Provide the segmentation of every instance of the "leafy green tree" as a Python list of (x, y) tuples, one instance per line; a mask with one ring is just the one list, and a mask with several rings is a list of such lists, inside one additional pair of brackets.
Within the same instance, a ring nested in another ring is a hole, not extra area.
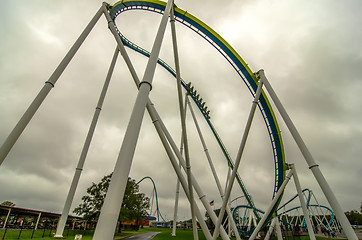
[[(139, 187), (136, 183), (134, 179), (128, 178), (128, 180), (120, 212), (119, 219), (121, 221), (129, 221), (136, 220), (136, 224), (142, 218), (148, 215), (147, 210), (149, 207), (149, 198), (144, 195), (145, 194), (139, 192)], [(100, 212), (101, 207), (103, 204), (106, 193), (111, 179), (112, 173), (103, 177), (99, 183), (93, 183), (87, 190), (87, 195), (82, 197), (82, 202), (73, 212), (79, 215), (83, 215), (83, 218), (89, 220), (98, 220)]]
[(351, 225), (362, 225), (362, 214), (355, 210), (353, 210), (345, 212), (345, 214)]
[(5, 201), (0, 204), (0, 205), (14, 207), (15, 205), (13, 202), (9, 201)]
[[(211, 219), (210, 215), (206, 212), (205, 214), (206, 220), (205, 222), (209, 229), (211, 229), (213, 232), (215, 228), (215, 226), (212, 220)], [(227, 216), (226, 212), (223, 217), (222, 223), (224, 223), (226, 220), (226, 223), (228, 223)], [(214, 211), (216, 215), (216, 216), (220, 216), (219, 215), (221, 209), (218, 209), (214, 210)]]

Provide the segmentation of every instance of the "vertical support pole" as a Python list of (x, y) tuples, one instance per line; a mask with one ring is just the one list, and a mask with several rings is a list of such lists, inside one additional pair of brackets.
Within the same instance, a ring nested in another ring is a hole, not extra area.
[(20, 229), (19, 234), (17, 239), (21, 239), (20, 238), (22, 231), (23, 227), (22, 229), (22, 225), (20, 225)]
[(269, 240), (271, 235), (272, 235), (273, 232), (275, 227), (276, 222), (275, 220), (277, 219), (273, 218), (273, 220), (272, 220), (266, 235), (264, 239), (265, 240)]
[(314, 240), (316, 239), (310, 219), (309, 214), (302, 191), (298, 176), (296, 170), (295, 166), (294, 164), (290, 164), (291, 170), (293, 173), (293, 177), (297, 191), (298, 195), (301, 205), (303, 212), (304, 218), (307, 225), (308, 235), (309, 233), (310, 240)]
[[(170, 146), (169, 143), (173, 146), (171, 147), (174, 148), (174, 142), (169, 138), (167, 129), (165, 128), (162, 121), (156, 111), (152, 103), (148, 102), (147, 108), (148, 110), (157, 132), (164, 147), (168, 156), (180, 182), (187, 197), (190, 202), (191, 200), (189, 194), (187, 182), (183, 175), (174, 155)], [(196, 204), (195, 205), (195, 213), (199, 221), (200, 225), (207, 240), (211, 240), (212, 238), (204, 219), (201, 213)], [(195, 180), (193, 183), (195, 184)]]
[[(175, 236), (176, 236), (177, 221), (178, 207), (179, 196), (180, 188), (180, 181), (177, 177), (176, 189), (175, 202), (174, 208), (173, 225), (172, 234), (170, 235)], [(179, 151), (182, 152), (182, 149)], [(180, 164), (179, 167), (180, 168), (181, 168)]]
[(252, 215), (253, 219), (252, 217), (254, 225), (255, 226), (257, 226), (257, 222), (255, 216), (256, 215)]
[[(166, 150), (168, 152), (169, 145), (167, 144), (167, 140), (171, 142), (170, 143), (174, 151), (179, 153), (175, 144), (166, 129), (161, 120), (158, 120), (159, 118), (156, 110), (150, 100), (148, 100), (147, 105), (147, 109), (154, 123), (155, 127)], [(121, 39), (117, 32), (108, 12), (105, 10), (105, 16), (108, 22), (108, 25), (114, 36), (118, 44), (121, 54), (125, 61), (127, 65), (135, 83), (138, 86), (140, 83), (139, 79), (124, 47)], [(201, 214), (196, 205), (196, 214), (202, 229), (206, 237), (206, 239), (210, 240), (212, 238), (210, 233)], [(183, 178), (182, 174), (179, 168), (174, 166), (176, 173), (179, 174), (178, 177), (182, 183), (181, 179)], [(188, 192), (184, 185), (182, 185), (187, 196)], [(169, 157), (173, 166), (174, 164), (170, 154)], [(216, 219), (215, 213), (211, 209), (211, 217), (213, 213)], [(165, 141), (164, 138), (163, 131), (167, 138)], [(204, 199), (205, 195), (201, 195), (200, 198)], [(203, 201), (204, 205), (206, 203)]]
[(38, 217), (35, 225), (34, 230), (37, 230), (40, 220), (41, 216), (41, 211), (38, 215)]
[(284, 190), (292, 175), (292, 171), (289, 171), (289, 172), (286, 177), (286, 178), (281, 186), (274, 197), (271, 204), (270, 205), (264, 214), (264, 215), (253, 232), (249, 239), (250, 240), (254, 240), (258, 233), (261, 229), (271, 212), (273, 208), (279, 199)]
[[(174, 166), (177, 166), (176, 160), (173, 161), (174, 157), (169, 151), (170, 146), (168, 145), (167, 140), (169, 141), (172, 147), (177, 155), (177, 148), (175, 144), (169, 134), (158, 115), (156, 110), (150, 100), (148, 100), (147, 109), (149, 113), (157, 131), (162, 142), (169, 156), (170, 160), (181, 183), (183, 178), (180, 168)], [(139, 80), (137, 75), (131, 63), (122, 43), (120, 41), (119, 45), (123, 56), (128, 66), (134, 81), (138, 86)], [(205, 223), (201, 214), (196, 205), (196, 214), (202, 229), (207, 240), (211, 240), (211, 235)], [(187, 196), (188, 194), (186, 183), (185, 185), (181, 184)], [(165, 138), (164, 134), (166, 135), (167, 139)], [(117, 40), (117, 36), (116, 37)]]
[[(214, 222), (215, 225), (217, 221), (217, 217), (215, 213), (211, 208), (208, 201), (207, 202), (206, 196), (201, 189), (201, 188), (192, 173), (191, 172), (192, 182), (193, 186), (194, 184), (194, 188), (202, 203), (213, 222)], [(182, 168), (183, 167), (184, 171), (186, 171), (186, 164), (179, 151), (178, 150), (176, 145), (169, 133), (167, 129), (161, 120), (159, 120), (160, 126), (161, 126), (161, 130), (164, 134), (169, 142), (172, 148), (181, 164)], [(222, 226), (220, 229), (221, 237), (225, 240), (225, 239), (229, 239), (225, 230)]]
[[(120, 49), (121, 54), (125, 61), (129, 69), (134, 81), (138, 87), (140, 82), (138, 77), (131, 62), (120, 38), (108, 13), (109, 12), (105, 12), (105, 15), (108, 21), (108, 24), (110, 29), (114, 35)], [(165, 131), (165, 134), (173, 149), (176, 153), (176, 155), (178, 151), (176, 151), (177, 148), (164, 125), (163, 126), (162, 121), (160, 121), (161, 125), (155, 124), (156, 130), (159, 131)], [(209, 238), (210, 233), (207, 229), (207, 228), (206, 224), (204, 227), (203, 222), (201, 218), (201, 221), (198, 215), (198, 208), (196, 208), (196, 215), (198, 216), (201, 227), (207, 239), (211, 239), (211, 237)], [(152, 119), (152, 114), (156, 114), (158, 115), (156, 110), (150, 100), (147, 104), (147, 109)], [(212, 214), (216, 217), (215, 213), (211, 210), (211, 214), (209, 211), (212, 217)], [(153, 120), (155, 123), (159, 120)], [(201, 199), (202, 196), (204, 200), (204, 195), (201, 195)], [(159, 130), (160, 127), (162, 127), (162, 130)], [(162, 137), (160, 136), (160, 137), (162, 141)]]
[(89, 129), (76, 169), (65, 203), (60, 220), (57, 227), (56, 233), (54, 237), (57, 238), (62, 238), (65, 225), (67, 220), (71, 205), (73, 201), (74, 197), (85, 161), (94, 133), (103, 104), (113, 72), (119, 52), (118, 47), (116, 47), (105, 81), (97, 104)]
[(9, 208), (8, 213), (5, 220), (3, 227), (3, 229), (5, 229), (9, 218), (11, 212), (11, 208)]
[(4, 240), (6, 235), (7, 229), (6, 227), (5, 230), (3, 234), (2, 240)]
[[(296, 211), (298, 212), (297, 219), (297, 227), (299, 225), (300, 228), (302, 228), (302, 221), (300, 216), (299, 209)], [(300, 225), (299, 223), (300, 221)]]
[[(263, 81), (263, 79), (260, 79), (258, 87), (256, 91), (249, 115), (245, 129), (240, 146), (236, 159), (234, 168), (230, 177), (228, 186), (225, 192), (225, 197), (223, 200), (223, 202), (219, 215), (218, 223), (215, 226), (215, 231), (213, 237), (214, 240), (218, 237), (220, 227), (223, 216), (225, 212), (226, 206), (230, 196), (234, 181), (235, 180), (239, 165), (240, 165), (241, 159), (251, 126), (259, 98), (262, 91)], [(261, 74), (259, 73), (264, 71), (265, 70), (260, 70), (257, 74)]]
[(33, 229), (32, 232), (30, 239), (33, 239), (34, 233), (36, 229)]
[(155, 195), (155, 189), (153, 189), (151, 197), (151, 202), (150, 207), (151, 205), (150, 210), (150, 216), (153, 216), (153, 206)]
[(278, 240), (283, 240), (281, 228), (280, 223), (278, 217), (275, 218), (276, 223), (275, 224), (275, 228), (277, 235)]
[[(107, 19), (109, 27), (113, 34), (118, 44), (121, 54), (125, 61), (127, 65), (135, 83), (138, 87), (140, 84), (140, 82), (135, 70), (133, 66), (125, 49), (121, 39), (117, 32), (115, 27), (107, 11), (106, 13), (105, 11), (105, 15)], [(211, 235), (207, 229), (207, 225), (202, 223), (202, 219), (199, 219), (200, 224), (202, 229), (207, 239), (211, 239)], [(147, 105), (147, 109), (152, 118), (152, 113), (157, 113), (151, 101), (148, 101)], [(156, 129), (157, 131), (157, 124), (155, 124)], [(162, 141), (162, 137), (160, 135), (160, 137)], [(207, 237), (210, 235), (210, 238)], [(155, 120), (153, 121), (157, 121), (159, 120)], [(198, 216), (201, 217), (201, 216), (202, 215)]]
[[(176, 189), (175, 202), (174, 208), (173, 225), (172, 232), (171, 236), (176, 236), (177, 221), (178, 205), (179, 197), (180, 185), (180, 181), (177, 177)], [(183, 139), (183, 135), (181, 137), (180, 150), (181, 156), (183, 153), (183, 145), (184, 143)], [(187, 98), (185, 96), (185, 103), (184, 112), (186, 113), (187, 106), (186, 101)], [(181, 170), (181, 163), (179, 163), (179, 167)]]
[[(220, 196), (223, 201), (224, 198), (223, 189), (222, 189), (220, 181), (217, 174), (210, 155), (205, 141), (200, 128), (191, 104), (190, 103), (188, 96), (186, 95), (185, 100), (186, 98), (186, 103), (188, 104), (191, 114), (201, 142), (207, 159), (210, 167), (219, 192)], [(229, 204), (226, 207), (226, 211), (228, 215), (229, 221), (228, 230), (229, 228), (229, 238), (230, 236), (230, 229), (231, 227), (234, 232), (237, 240), (241, 240), (240, 236), (238, 233), (237, 227), (236, 227), (234, 219), (233, 219)], [(229, 167), (228, 172), (230, 172), (230, 168)]]
[(103, 12), (103, 5), (95, 15), (86, 27), (74, 44), (53, 73), (38, 94), (21, 118), (8, 137), (3, 144), (0, 149), (0, 166), (8, 154), (15, 143), (22, 133), (25, 128), (28, 124), (50, 91), (55, 85), (56, 82), (67, 66), (82, 44), (102, 14)]
[(172, 39), (173, 44), (174, 58), (176, 69), (177, 90), (178, 92), (179, 106), (181, 118), (182, 134), (183, 138), (185, 155), (186, 165), (186, 171), (190, 197), (191, 199), (190, 203), (191, 215), (193, 230), (194, 240), (198, 239), (197, 223), (195, 217), (194, 210), (193, 191), (191, 175), (191, 165), (189, 153), (188, 142), (186, 127), (182, 95), (183, 97), (181, 86), (180, 67), (178, 54), (176, 34), (174, 14), (174, 9), (172, 8), (170, 15), (170, 19)]
[(349, 240), (358, 240), (358, 238), (351, 226), (341, 207), (336, 198), (330, 187), (319, 168), (319, 165), (315, 161), (299, 133), (273, 89), (263, 72), (261, 76), (264, 80), (265, 86), (270, 96), (278, 110), (294, 139), (306, 161), (313, 174), (322, 190), (328, 201), (331, 207), (335, 213), (338, 220), (339, 220), (346, 235)]
[(225, 190), (226, 192), (227, 188), (230, 178), (231, 174), (231, 169), (232, 169), (229, 164), (228, 171), (226, 178), (225, 186)]
[(250, 211), (249, 216), (249, 218), (247, 230), (248, 232), (251, 228), (251, 225), (253, 221), (254, 218), (253, 211)]
[[(139, 134), (143, 119), (145, 108), (148, 100), (149, 92), (151, 91), (154, 74), (167, 22), (168, 17), (172, 6), (172, 0), (169, 0), (164, 13), (154, 42), (149, 60), (146, 67), (142, 82), (140, 83), (138, 93), (121, 147), (110, 183), (101, 211), (94, 235), (93, 240), (109, 240), (113, 239), (114, 234), (121, 206), (123, 201), (124, 193), (131, 166)], [(104, 14), (109, 16), (108, 10), (104, 6)]]

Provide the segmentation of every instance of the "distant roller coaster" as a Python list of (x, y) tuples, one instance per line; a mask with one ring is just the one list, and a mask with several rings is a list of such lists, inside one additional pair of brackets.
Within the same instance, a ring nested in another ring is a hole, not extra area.
[[(161, 218), (165, 223), (166, 221), (163, 217), (159, 209), (159, 207), (157, 191), (156, 185), (154, 181), (151, 177), (147, 176), (145, 177), (144, 177), (135, 184), (140, 184), (143, 180), (148, 179), (152, 182), (153, 186), (153, 193), (155, 197), (156, 203), (156, 207), (157, 221), (160, 221), (160, 216)], [(152, 216), (152, 211), (150, 213)], [(153, 202), (152, 199), (151, 202)]]
[[(303, 189), (302, 192), (305, 198), (307, 210), (315, 232), (319, 232), (323, 230), (327, 230), (331, 233), (340, 232), (341, 227), (339, 223), (336, 219), (333, 211), (329, 207), (319, 204), (319, 203), (313, 193), (310, 189)], [(307, 229), (306, 220), (302, 208), (298, 203), (293, 204), (299, 195), (297, 194), (291, 198), (277, 209), (276, 214), (283, 226), (283, 231), (286, 231), (291, 228), (297, 228), (306, 233)], [(239, 233), (244, 236), (250, 236), (257, 225), (256, 219), (251, 213), (251, 209), (250, 205), (240, 204), (233, 207), (233, 218), (237, 225)], [(264, 215), (264, 211), (257, 209), (260, 215)]]

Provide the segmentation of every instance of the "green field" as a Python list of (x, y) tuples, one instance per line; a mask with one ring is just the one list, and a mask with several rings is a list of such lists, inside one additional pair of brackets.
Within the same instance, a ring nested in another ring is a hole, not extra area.
[[(148, 232), (152, 231), (153, 232), (161, 232), (152, 239), (154, 240), (188, 240), (193, 239), (193, 234), (192, 230), (188, 230), (178, 229), (175, 237), (171, 237), (172, 230), (168, 228), (144, 228), (137, 231), (122, 231), (122, 233), (116, 235), (114, 239), (121, 239), (124, 237), (139, 233)], [(49, 230), (45, 231), (41, 230), (37, 230), (32, 233), (32, 231), (22, 231), (21, 236), (20, 234), (20, 239), (31, 239), (33, 233), (33, 239), (38, 240), (50, 240), (50, 239), (54, 240), (53, 236), (54, 232)], [(5, 230), (0, 230), (0, 239), (18, 239), (19, 234), (21, 230), (7, 230), (5, 238), (3, 238), (3, 233), (4, 235)], [(302, 236), (300, 237), (292, 237), (286, 239), (290, 240), (307, 240), (310, 238), (307, 236)], [(91, 235), (86, 235), (82, 234), (82, 240), (92, 240), (92, 235), (89, 232), (85, 234), (89, 234)], [(199, 232), (199, 240), (206, 240), (201, 230)], [(70, 240), (74, 240), (74, 234), (69, 234), (69, 236), (65, 239)], [(317, 236), (317, 240), (326, 240), (329, 238), (325, 238)], [(217, 239), (221, 239), (220, 237)]]
[[(187, 230), (177, 229), (177, 236), (171, 237), (172, 229), (162, 228), (144, 228), (137, 231), (123, 231), (119, 234), (116, 234), (115, 239), (121, 239), (124, 237), (132, 235), (139, 233), (148, 232), (161, 232), (153, 240), (159, 240), (172, 239), (176, 240), (187, 239), (193, 239), (193, 233), (191, 230)], [(33, 238), (31, 239), (37, 240), (50, 240), (50, 239), (54, 240), (53, 236), (54, 232), (49, 230), (45, 231), (41, 230), (36, 230), (38, 231), (34, 231)], [(21, 230), (7, 230), (6, 235), (4, 239), (18, 239), (19, 234)], [(20, 235), (20, 239), (30, 239), (33, 231), (22, 231)], [(82, 240), (91, 240), (93, 235), (86, 235), (82, 234)], [(202, 232), (203, 231), (199, 231), (199, 239), (204, 240), (205, 238)], [(68, 240), (74, 240), (74, 234), (73, 234), (65, 238)], [(0, 240), (3, 239), (4, 230), (0, 230)]]

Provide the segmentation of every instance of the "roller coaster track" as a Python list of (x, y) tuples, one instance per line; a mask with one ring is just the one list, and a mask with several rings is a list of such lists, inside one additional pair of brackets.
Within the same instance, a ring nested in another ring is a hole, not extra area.
[[(302, 191), (303, 193), (307, 192), (306, 199), (306, 205), (312, 215), (316, 213), (310, 209), (323, 209), (327, 210), (330, 214), (330, 218), (328, 219), (324, 217), (325, 221), (323, 224), (323, 219), (318, 222), (326, 229), (331, 228), (335, 219), (333, 210), (326, 206), (318, 204), (311, 204), (311, 200), (313, 193), (310, 189), (303, 189)], [(237, 205), (233, 210), (232, 215), (236, 223), (241, 222), (241, 228), (238, 229), (241, 235), (250, 235), (254, 229), (246, 230), (242, 228), (245, 224), (245, 223), (248, 216), (246, 216), (247, 212), (246, 210), (252, 208), (248, 205)], [(298, 197), (298, 194), (296, 194), (284, 204), (277, 209), (278, 213), (276, 214), (280, 217), (289, 213), (296, 211), (298, 212), (301, 208), (300, 206), (293, 207), (282, 211), (283, 207), (285, 209), (288, 205)], [(301, 226), (305, 231), (306, 227), (306, 223), (304, 218)], [(239, 216), (240, 213), (237, 211), (240, 209), (245, 209), (243, 216)], [(292, 225), (292, 224), (280, 218), (280, 221), (287, 225)], [(264, 212), (258, 209), (257, 210), (258, 212), (264, 214)], [(321, 211), (317, 213), (321, 215)], [(239, 197), (234, 200), (241, 198)], [(250, 219), (247, 220), (250, 221)]]
[[(308, 192), (308, 196), (306, 206), (308, 207), (310, 203), (311, 195), (311, 191), (308, 189), (303, 189), (302, 192), (305, 193), (303, 192)], [(278, 211), (287, 205), (291, 202), (297, 197), (298, 197), (298, 194), (295, 195), (289, 200), (281, 206), (278, 209)]]
[[(324, 227), (328, 227), (331, 226), (334, 219), (334, 214), (333, 210), (326, 206), (318, 204), (310, 204), (312, 195), (314, 196), (313, 192), (309, 189), (308, 190), (307, 188), (302, 190), (303, 194), (304, 192), (308, 192), (308, 194), (306, 204), (307, 208), (311, 207), (318, 208), (323, 208), (330, 212), (331, 216), (330, 220), (329, 220), (327, 225)], [(289, 200), (277, 209), (279, 211), (283, 208), (284, 208), (295, 199), (298, 197), (298, 194), (296, 194)], [(282, 215), (286, 214), (294, 210), (297, 210), (301, 208), (301, 206), (297, 206), (289, 209), (282, 212), (278, 212), (279, 217), (281, 215)], [(305, 224), (305, 219), (303, 222), (303, 226), (301, 227), (305, 228), (306, 222)]]
[[(191, 29), (207, 41), (220, 53), (221, 53), (234, 69), (246, 85), (253, 97), (258, 85), (258, 81), (255, 75), (251, 70), (246, 63), (234, 49), (218, 34), (214, 30), (197, 18), (189, 13), (175, 6), (174, 10), (175, 20)], [(269, 135), (273, 151), (275, 171), (274, 196), (282, 184), (285, 178), (285, 172), (287, 168), (285, 161), (284, 150), (279, 128), (278, 124), (270, 103), (264, 91), (263, 91), (260, 97), (258, 106), (260, 110), (267, 128)], [(163, 14), (165, 9), (166, 3), (158, 0), (143, 0), (139, 1), (129, 0), (124, 0), (117, 3), (109, 8), (110, 16), (114, 22), (116, 17), (123, 12), (130, 10), (143, 10)], [(210, 115), (205, 104), (196, 93), (190, 83), (186, 84), (183, 80), (182, 85), (192, 98), (200, 110), (213, 133), (227, 160), (230, 167), (234, 169), (234, 164), (221, 139), (210, 120)], [(125, 45), (130, 48), (148, 57), (151, 56), (149, 52), (135, 44), (126, 38), (118, 31)], [(237, 180), (249, 204), (252, 208), (257, 218), (260, 218), (258, 212), (239, 175), (237, 175)], [(176, 76), (175, 71), (165, 62), (160, 59), (157, 62), (174, 76)], [(278, 204), (276, 204), (271, 214), (276, 210)]]
[(167, 221), (165, 220), (160, 212), (159, 208), (158, 199), (157, 190), (156, 185), (152, 178), (148, 176), (147, 176), (145, 177), (144, 177), (135, 184), (139, 185), (143, 180), (148, 179), (152, 182), (153, 186), (153, 190), (155, 194), (156, 202), (157, 219), (158, 222), (159, 220), (160, 216), (165, 223)]
[[(331, 217), (328, 223), (327, 227), (330, 226), (334, 219), (334, 214), (333, 210), (328, 207), (323, 205), (311, 204), (307, 207), (316, 207), (323, 208), (327, 210), (331, 213)], [(294, 207), (283, 212), (278, 215), (282, 215), (290, 212), (294, 210), (301, 209), (301, 206), (296, 206), (298, 207)], [(303, 227), (305, 227), (305, 220), (303, 223)]]
[[(241, 224), (242, 225), (238, 227), (239, 234), (243, 236), (250, 236), (254, 230), (254, 228), (250, 228), (249, 230), (243, 228), (248, 217), (247, 215), (246, 217), (247, 211), (244, 211), (244, 213), (242, 217), (237, 215), (239, 209), (252, 209), (249, 205), (239, 205), (235, 207), (232, 212), (233, 220), (234, 218), (235, 223), (239, 223), (242, 218)], [(253, 208), (253, 212), (254, 211), (256, 211), (259, 213), (264, 214), (265, 212), (256, 208), (255, 210)], [(250, 219), (248, 219), (248, 221), (253, 221)]]

